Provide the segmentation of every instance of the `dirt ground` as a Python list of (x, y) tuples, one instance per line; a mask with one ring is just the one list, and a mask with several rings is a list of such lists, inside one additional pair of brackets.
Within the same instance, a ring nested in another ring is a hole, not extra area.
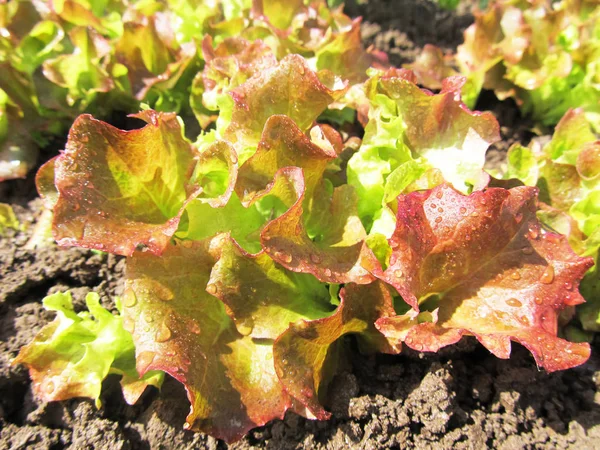
[[(49, 293), (70, 289), (79, 308), (88, 289), (99, 292), (107, 307), (111, 296), (120, 294), (123, 259), (76, 249), (28, 251), (25, 246), (42, 206), (30, 178), (0, 184), (0, 202), (10, 202), (27, 231), (8, 233), (0, 242), (0, 449), (138, 449), (247, 449), (254, 448), (287, 449), (303, 448), (344, 449), (414, 448), (457, 449), (499, 448), (504, 449), (600, 449), (600, 341), (595, 341), (591, 360), (582, 367), (552, 375), (538, 370), (527, 351), (515, 344), (511, 360), (498, 360), (473, 340), (465, 339), (457, 346), (433, 355), (409, 351), (399, 356), (357, 356), (350, 367), (333, 381), (327, 406), (334, 415), (330, 421), (314, 422), (289, 413), (285, 419), (254, 430), (240, 442), (229, 446), (206, 435), (184, 431), (182, 427), (189, 406), (182, 386), (168, 378), (161, 391), (149, 390), (135, 406), (128, 406), (122, 398), (116, 378), (107, 379), (102, 398), (104, 407), (98, 411), (89, 399), (43, 404), (33, 398), (26, 369), (9, 365), (21, 346), (29, 342), (51, 316), (42, 309), (40, 300)], [(427, 42), (451, 51), (461, 42), (463, 29), (473, 20), (465, 7), (450, 14), (426, 0), (380, 0), (347, 9), (353, 15), (365, 15), (364, 38), (389, 53), (395, 65), (410, 61)], [(498, 102), (488, 95), (479, 106), (493, 111), (501, 123), (504, 143), (491, 149), (489, 163), (497, 166), (509, 143), (518, 140), (526, 141), (532, 135), (511, 102)]]

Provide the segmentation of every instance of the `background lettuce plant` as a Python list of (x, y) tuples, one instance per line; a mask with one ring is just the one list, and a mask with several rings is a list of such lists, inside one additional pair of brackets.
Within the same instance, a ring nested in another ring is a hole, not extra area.
[[(310, 419), (330, 417), (323, 405), (330, 382), (349, 351), (346, 335), (354, 335), (362, 352), (400, 353), (404, 344), (418, 351), (436, 351), (470, 334), (500, 358), (509, 358), (512, 341), (528, 347), (539, 367), (551, 372), (584, 364), (591, 350), (587, 343), (572, 343), (558, 336), (558, 316), (584, 301), (577, 287), (594, 260), (574, 253), (567, 239), (538, 220), (537, 187), (488, 187), (489, 175), (483, 170), (486, 148), (498, 138), (498, 124), (491, 114), (470, 111), (461, 101), (462, 77), (447, 78), (437, 94), (418, 88), (415, 75), (408, 70), (367, 68), (382, 63), (358, 44), (363, 60), (339, 42), (330, 28), (356, 40), (357, 24), (320, 5), (276, 3), (246, 9), (234, 2), (218, 6), (225, 19), (209, 23), (239, 37), (210, 35), (202, 40), (203, 71), (195, 76), (192, 106), (198, 119), (212, 125), (193, 143), (186, 139), (182, 123), (175, 113), (146, 109), (134, 116), (147, 123), (142, 129), (123, 131), (89, 115), (79, 116), (71, 128), (65, 150), (41, 168), (35, 181), (46, 205), (53, 210), (53, 234), (59, 245), (84, 247), (126, 256), (125, 289), (115, 316), (100, 308), (93, 294), (87, 300), (91, 314), (72, 312), (68, 293), (46, 298), (46, 305), (60, 313), (15, 360), (29, 366), (37, 395), (48, 400), (82, 395), (98, 399), (98, 382), (109, 373), (121, 374), (125, 399), (133, 402), (146, 385), (159, 385), (162, 372), (184, 384), (191, 407), (184, 426), (233, 442), (255, 427), (293, 411)], [(333, 126), (355, 118), (366, 125), (363, 140)], [(85, 16), (108, 34), (117, 22), (91, 14)], [(110, 341), (98, 364), (91, 364), (98, 342)], [(83, 10), (83, 4), (72, 2), (64, 15)], [(595, 166), (595, 152), (583, 170), (587, 177)], [(305, 22), (315, 27), (308, 36), (303, 33)], [(154, 3), (138, 3), (145, 14)], [(82, 391), (85, 377), (95, 380)]]

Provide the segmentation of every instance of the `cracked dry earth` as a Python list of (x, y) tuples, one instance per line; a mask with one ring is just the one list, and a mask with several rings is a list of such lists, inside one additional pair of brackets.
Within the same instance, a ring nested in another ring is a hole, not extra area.
[[(600, 341), (594, 341), (591, 360), (583, 366), (551, 375), (538, 370), (527, 351), (515, 344), (511, 360), (498, 360), (470, 338), (437, 354), (421, 354), (410, 350), (397, 357), (382, 355), (367, 357), (358, 355), (333, 382), (326, 402), (333, 419), (322, 422), (309, 421), (290, 412), (283, 421), (275, 421), (253, 431), (239, 442), (229, 445), (205, 435), (184, 431), (182, 427), (189, 406), (183, 389), (175, 380), (167, 379), (161, 392), (151, 388), (135, 406), (128, 406), (121, 396), (117, 379), (109, 378), (105, 383), (100, 411), (87, 399), (42, 404), (33, 397), (26, 369), (10, 365), (11, 358), (53, 317), (41, 307), (41, 298), (53, 292), (70, 289), (77, 309), (83, 308), (85, 294), (90, 290), (98, 291), (105, 307), (112, 308), (110, 297), (120, 294), (123, 259), (77, 249), (59, 250), (53, 247), (31, 252), (25, 247), (42, 207), (30, 178), (0, 184), (0, 201), (12, 204), (26, 231), (8, 233), (0, 241), (0, 449), (108, 449), (112, 450), (261, 448), (278, 449), (378, 449), (382, 448), (453, 449), (600, 449)], [(351, 14), (365, 16), (363, 34), (367, 41), (390, 53), (392, 63), (398, 65), (411, 60), (427, 42), (452, 50), (461, 42), (463, 29), (473, 21), (466, 7), (452, 13), (438, 9), (432, 2), (420, 0), (379, 0), (348, 8)], [(502, 125), (503, 143), (490, 150), (488, 163), (497, 165), (511, 141), (531, 139), (528, 127), (510, 102), (499, 102), (484, 96), (482, 108), (493, 110)]]

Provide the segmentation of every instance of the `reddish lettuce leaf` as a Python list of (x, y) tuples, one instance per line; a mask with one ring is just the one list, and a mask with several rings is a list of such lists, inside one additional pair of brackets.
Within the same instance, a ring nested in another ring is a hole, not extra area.
[(367, 285), (347, 284), (340, 293), (341, 304), (331, 316), (317, 320), (296, 322), (276, 340), (274, 347), (275, 367), (278, 375), (287, 392), (302, 403), (315, 416), (320, 419), (328, 419), (331, 415), (324, 410), (319, 401), (324, 394), (339, 361), (343, 350), (341, 338), (347, 334), (358, 334), (363, 350), (393, 353), (397, 351), (375, 327), (375, 320), (395, 315), (391, 294), (383, 283), (377, 281)]
[[(202, 242), (184, 241), (168, 247), (161, 257), (146, 253), (136, 253), (128, 262), (124, 317), (126, 328), (132, 332), (136, 346), (137, 368), (141, 376), (150, 370), (163, 370), (185, 385), (192, 406), (184, 427), (203, 431), (230, 442), (238, 439), (250, 429), (276, 418), (281, 418), (291, 405), (291, 399), (282, 389), (273, 367), (272, 342), (262, 340), (256, 341), (239, 333), (232, 319), (228, 316), (225, 306), (215, 295), (219, 294), (220, 284), (212, 284), (211, 272), (218, 258), (227, 258), (226, 253), (235, 251), (225, 234)], [(239, 283), (239, 289), (246, 289), (245, 284)], [(239, 254), (231, 257), (244, 257)]]
[(217, 130), (223, 137), (234, 145), (242, 163), (246, 161), (255, 151), (267, 120), (274, 115), (286, 115), (295, 122), (302, 131), (308, 130), (319, 115), (335, 100), (345, 93), (345, 85), (337, 86), (323, 84), (333, 80), (325, 74), (316, 73), (311, 70), (305, 59), (298, 55), (288, 55), (278, 65), (257, 74), (239, 87), (233, 89), (229, 92), (234, 104), (221, 106), (221, 114), (217, 123)]
[(182, 136), (182, 129), (175, 114), (160, 114), (153, 111), (146, 111), (135, 116), (149, 123), (143, 129), (129, 131), (122, 131), (86, 115), (80, 116), (71, 129), (65, 151), (56, 158), (54, 181), (59, 196), (54, 209), (54, 235), (59, 245), (73, 245), (107, 251), (118, 254), (131, 255), (139, 244), (145, 246), (153, 253), (160, 254), (176, 230), (185, 205), (199, 193), (199, 187), (191, 182), (191, 175), (195, 165), (196, 151)]
[(323, 213), (323, 219), (320, 223), (320, 233), (311, 239), (307, 233), (304, 223), (304, 204), (305, 188), (300, 169), (292, 169), (299, 181), (295, 185), (297, 200), (286, 212), (266, 225), (261, 234), (261, 242), (266, 252), (278, 263), (295, 272), (310, 273), (323, 282), (334, 283), (344, 283), (353, 282), (363, 284), (371, 282), (373, 277), (366, 268), (372, 266), (377, 259), (366, 244), (366, 232), (356, 212), (356, 195), (352, 186), (344, 185), (335, 189), (330, 199), (324, 199), (325, 206), (320, 206)]
[[(280, 115), (275, 115), (268, 118), (263, 131), (256, 153), (241, 167), (236, 187), (236, 191), (244, 204), (250, 204), (274, 177), (276, 172), (281, 168), (291, 166), (301, 168), (303, 172), (307, 198), (312, 199), (315, 189), (322, 181), (323, 174), (329, 161), (333, 160), (337, 155), (331, 143), (325, 148), (319, 146), (312, 142), (288, 116)], [(314, 131), (319, 132), (318, 128)]]
[(418, 325), (413, 313), (403, 317), (382, 319), (376, 325), (387, 337), (397, 339), (418, 350), (433, 351), (458, 340), (462, 334), (471, 334), (499, 358), (509, 357), (511, 340), (521, 343), (532, 352), (538, 365), (549, 371), (564, 369), (583, 363), (589, 355), (589, 345), (569, 343), (557, 337), (557, 315), (563, 308), (584, 302), (576, 287), (586, 271), (592, 264), (592, 259), (578, 257), (570, 248), (565, 237), (543, 229), (536, 218), (536, 190), (528, 187), (515, 188), (509, 191), (495, 188), (465, 196), (444, 185), (429, 191), (400, 196), (398, 202), (397, 227), (389, 242), (392, 249), (389, 268), (377, 274), (396, 288), (406, 301), (417, 310), (421, 304), (434, 311), (432, 321)]
[[(238, 37), (227, 38), (215, 48), (211, 47), (213, 43), (211, 36), (206, 36), (202, 43), (202, 47), (205, 63), (204, 70), (196, 75), (192, 87), (192, 95), (190, 100), (195, 113), (204, 128), (212, 122), (210, 112), (218, 109), (219, 96), (226, 94), (230, 90), (242, 84), (255, 75), (277, 64), (277, 60), (270, 47), (260, 40), (252, 42)], [(213, 112), (214, 120), (217, 117)]]

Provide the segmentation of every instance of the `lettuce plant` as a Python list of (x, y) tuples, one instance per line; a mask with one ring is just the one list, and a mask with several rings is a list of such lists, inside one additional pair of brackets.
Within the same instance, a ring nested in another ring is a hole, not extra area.
[[(362, 352), (400, 353), (404, 344), (419, 351), (435, 351), (470, 334), (497, 356), (508, 359), (512, 340), (529, 348), (539, 366), (551, 372), (585, 363), (591, 349), (587, 343), (572, 343), (558, 337), (558, 313), (584, 301), (577, 286), (594, 261), (575, 254), (564, 237), (543, 226), (536, 217), (538, 191), (535, 187), (486, 188), (489, 177), (482, 169), (486, 148), (498, 138), (498, 124), (490, 114), (471, 112), (460, 100), (461, 78), (446, 79), (439, 95), (418, 88), (413, 74), (405, 70), (371, 71), (360, 96), (348, 97), (358, 81), (338, 78), (332, 70), (315, 67), (315, 59), (292, 54), (279, 58), (265, 42), (226, 38), (220, 43), (204, 40), (204, 53), (212, 56), (202, 72), (203, 100), (219, 111), (212, 130), (202, 133), (194, 145), (185, 138), (182, 123), (175, 114), (146, 110), (135, 116), (147, 122), (144, 128), (125, 132), (87, 115), (80, 116), (71, 128), (65, 151), (42, 167), (37, 176), (38, 191), (54, 212), (53, 233), (59, 245), (86, 247), (127, 257), (122, 311), (111, 319), (117, 336), (129, 332), (135, 347), (136, 385), (157, 384), (156, 372), (165, 372), (184, 384), (191, 406), (184, 428), (203, 431), (232, 442), (251, 429), (292, 411), (309, 418), (330, 417), (323, 404), (329, 383), (348, 351), (346, 335), (355, 335)], [(52, 400), (43, 387), (52, 382), (54, 391), (97, 398), (97, 391), (81, 392), (74, 372), (87, 373), (96, 380), (110, 372), (118, 359), (112, 349), (101, 367), (84, 368), (87, 353), (104, 328), (64, 306), (53, 324), (21, 352), (16, 361), (28, 364), (39, 396)], [(350, 99), (346, 104), (365, 111), (365, 137), (358, 150), (333, 127), (320, 122), (328, 108)], [(74, 325), (91, 329), (72, 342), (63, 315)], [(41, 370), (55, 354), (60, 349), (55, 371)], [(101, 323), (105, 315), (91, 302), (87, 304)]]
[[(353, 20), (343, 14), (341, 6), (329, 10), (324, 0), (314, 2), (229, 0), (206, 2), (191, 0), (144, 1), (138, 0), (113, 0), (100, 2), (85, 0), (50, 0), (46, 2), (3, 2), (0, 8), (0, 180), (24, 176), (35, 161), (37, 146), (44, 146), (55, 134), (60, 136), (80, 113), (90, 113), (99, 118), (110, 118), (113, 112), (136, 113), (144, 103), (156, 110), (191, 115), (193, 110), (202, 127), (209, 126), (223, 106), (217, 104), (221, 94), (242, 83), (254, 73), (271, 66), (289, 54), (301, 54), (309, 60), (310, 67), (317, 70), (328, 69), (335, 75), (343, 75), (352, 86), (366, 80), (365, 70), (372, 65), (387, 65), (385, 55), (363, 47), (360, 37), (360, 20)], [(345, 106), (359, 101), (354, 94), (332, 105), (331, 119), (352, 121), (354, 112)], [(206, 64), (211, 69), (201, 71)]]
[(485, 11), (475, 12), (475, 23), (466, 30), (464, 44), (459, 47), (456, 59), (461, 71), (468, 76), (467, 92), (472, 105), (482, 88), (493, 90), (500, 99), (514, 97), (524, 112), (531, 115), (535, 121), (544, 125), (555, 125), (569, 108), (582, 107), (588, 119), (596, 131), (600, 130), (600, 67), (598, 63), (600, 52), (600, 11), (594, 1), (564, 0), (557, 2), (538, 0), (518, 2), (510, 0), (496, 0)]
[[(530, 186), (537, 186), (540, 190), (540, 198), (545, 204), (539, 215), (542, 220), (568, 237), (573, 247), (579, 254), (594, 257), (597, 263), (600, 243), (600, 144), (589, 123), (583, 110), (576, 109), (568, 111), (558, 124), (551, 141), (542, 147), (535, 143), (526, 148), (515, 143), (508, 152), (507, 167), (503, 178), (515, 178)], [(587, 273), (580, 288), (589, 303), (578, 308), (580, 320), (585, 330), (600, 331), (600, 284), (596, 265)]]
[(406, 66), (415, 72), (420, 84), (431, 89), (440, 89), (442, 80), (446, 77), (461, 74), (468, 78), (462, 90), (465, 103), (471, 107), (475, 105), (482, 89), (492, 90), (500, 100), (514, 98), (523, 113), (530, 116), (538, 125), (549, 126), (556, 125), (569, 108), (582, 108), (595, 131), (600, 130), (600, 94), (598, 57), (600, 50), (599, 9), (594, 1), (564, 0), (559, 1), (533, 0), (522, 1), (496, 0), (486, 5), (481, 5), (474, 11), (475, 21), (464, 33), (464, 43), (460, 45), (456, 54), (444, 56), (440, 49), (428, 44), (413, 63)]

